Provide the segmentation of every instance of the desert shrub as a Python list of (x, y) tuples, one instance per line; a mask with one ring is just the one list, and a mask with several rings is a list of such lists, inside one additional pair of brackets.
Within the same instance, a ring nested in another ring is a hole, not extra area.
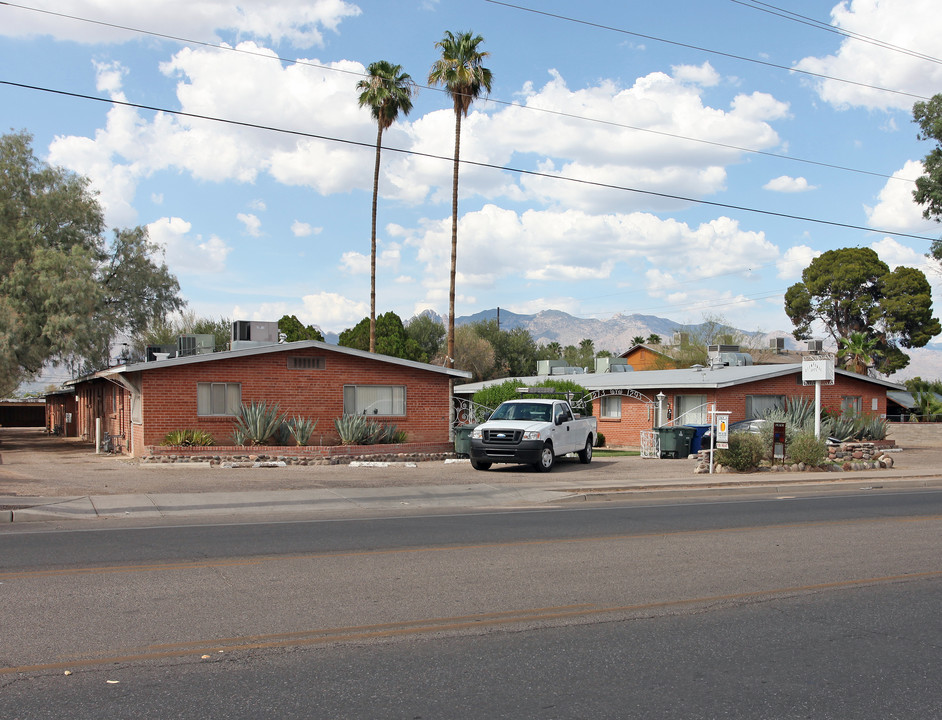
[(204, 447), (214, 445), (214, 438), (209, 432), (200, 430), (187, 429), (171, 431), (165, 436), (161, 444), (167, 446), (197, 446)]
[(808, 466), (817, 467), (823, 464), (828, 455), (828, 451), (825, 441), (814, 437), (813, 433), (802, 432), (797, 434), (787, 447), (787, 454), (793, 463), (803, 463)]
[(727, 449), (718, 450), (716, 459), (719, 464), (728, 466), (738, 471), (745, 471), (757, 467), (765, 456), (765, 447), (762, 439), (759, 435), (751, 433), (734, 433), (729, 436)]
[(285, 420), (285, 415), (281, 414), (277, 403), (270, 406), (263, 402), (257, 403), (253, 402), (248, 405), (242, 404), (232, 433), (237, 445), (259, 445), (267, 442), (278, 435)]
[(406, 441), (407, 435), (404, 431), (399, 430), (395, 425), (387, 425), (360, 415), (347, 414), (336, 418), (334, 423), (343, 445), (364, 445), (401, 443)]
[(296, 416), (285, 423), (291, 437), (298, 446), (308, 445), (310, 438), (314, 431), (317, 425), (317, 420)]

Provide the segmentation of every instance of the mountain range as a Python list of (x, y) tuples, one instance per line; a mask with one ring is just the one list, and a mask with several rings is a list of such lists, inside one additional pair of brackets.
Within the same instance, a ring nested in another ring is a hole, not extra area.
[[(688, 332), (694, 336), (702, 332), (709, 323), (687, 325), (656, 316), (637, 314), (626, 315), (618, 314), (606, 320), (579, 318), (558, 310), (547, 310), (534, 314), (518, 314), (502, 309), (494, 308), (469, 315), (456, 318), (456, 325), (499, 319), (501, 329), (509, 330), (518, 327), (526, 329), (539, 345), (557, 341), (561, 346), (576, 345), (586, 337), (592, 340), (596, 350), (608, 350), (617, 355), (631, 348), (633, 337), (655, 334), (668, 343), (676, 332)], [(934, 349), (932, 345), (923, 348), (905, 349), (911, 360), (907, 367), (887, 378), (894, 383), (918, 376), (928, 380), (942, 378), (942, 349)], [(805, 350), (805, 342), (795, 340), (790, 332), (781, 330), (766, 333), (726, 328), (734, 334), (750, 337), (754, 347), (767, 348), (773, 338), (783, 338), (787, 350)], [(432, 318), (444, 323), (445, 319), (430, 311), (426, 311)], [(834, 351), (833, 344), (826, 340), (824, 348)]]

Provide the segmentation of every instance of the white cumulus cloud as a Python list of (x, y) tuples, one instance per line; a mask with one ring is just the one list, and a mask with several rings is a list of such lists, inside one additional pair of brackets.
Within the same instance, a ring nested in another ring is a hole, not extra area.
[(805, 192), (816, 189), (816, 186), (810, 185), (805, 177), (792, 177), (784, 175), (771, 180), (763, 186), (763, 189), (775, 192), (790, 193), (796, 193)]

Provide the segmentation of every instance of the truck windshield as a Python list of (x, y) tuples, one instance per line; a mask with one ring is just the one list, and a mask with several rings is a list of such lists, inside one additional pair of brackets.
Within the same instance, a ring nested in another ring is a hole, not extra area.
[(502, 403), (489, 418), (492, 420), (515, 420), (549, 422), (551, 419), (551, 406), (547, 404), (529, 403)]

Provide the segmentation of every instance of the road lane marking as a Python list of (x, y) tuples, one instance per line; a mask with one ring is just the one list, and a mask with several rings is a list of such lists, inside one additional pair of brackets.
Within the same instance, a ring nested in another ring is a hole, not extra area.
[(481, 628), (493, 628), (519, 623), (592, 617), (601, 615), (658, 610), (741, 601), (764, 597), (769, 599), (829, 590), (835, 590), (937, 578), (942, 577), (942, 570), (838, 581), (711, 596), (660, 601), (619, 606), (599, 607), (591, 604), (529, 609), (371, 625), (328, 628), (290, 633), (268, 634), (150, 646), (121, 654), (91, 658), (86, 656), (49, 663), (4, 667), (0, 667), (0, 675), (32, 673), (163, 659), (282, 648), (345, 643)]

